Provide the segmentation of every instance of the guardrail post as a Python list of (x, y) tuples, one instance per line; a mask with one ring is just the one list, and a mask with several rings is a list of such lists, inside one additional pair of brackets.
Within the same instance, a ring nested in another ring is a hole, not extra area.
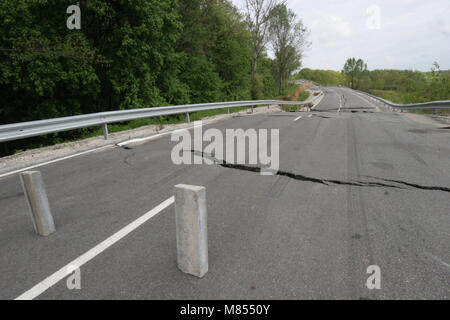
[(45, 186), (40, 171), (28, 171), (20, 174), (21, 181), (23, 189), (29, 208), (34, 228), (37, 234), (43, 236), (47, 236), (56, 231), (48, 200), (46, 193)]
[(186, 122), (189, 123), (190, 123), (190, 117), (189, 113), (186, 113)]
[(254, 106), (252, 104), (251, 109), (251, 113), (254, 113)]
[(227, 108), (227, 114), (230, 114), (230, 108)]
[(175, 201), (176, 228), (177, 248), (177, 260), (178, 268), (183, 272), (201, 278), (208, 272), (208, 248), (207, 225), (206, 192), (205, 188), (201, 186), (196, 186), (180, 184), (174, 187)]
[(106, 140), (108, 140), (109, 135), (108, 131), (108, 127), (106, 123), (104, 123), (103, 125), (102, 123), (102, 128), (105, 141)]
[(437, 117), (438, 113), (438, 109), (434, 109), (434, 115), (436, 115)]

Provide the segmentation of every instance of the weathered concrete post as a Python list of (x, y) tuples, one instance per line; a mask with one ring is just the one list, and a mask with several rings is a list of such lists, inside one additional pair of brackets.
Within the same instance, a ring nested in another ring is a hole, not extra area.
[(174, 187), (175, 199), (176, 231), (177, 245), (177, 258), (178, 268), (185, 273), (201, 278), (208, 272), (208, 248), (207, 225), (206, 192), (205, 188), (201, 186), (195, 186), (180, 184)]
[(227, 108), (227, 114), (230, 114), (230, 108)]
[(102, 128), (105, 141), (106, 140), (108, 140), (109, 133), (108, 132), (108, 127), (106, 123), (104, 124), (102, 124)]
[(189, 123), (190, 123), (190, 117), (189, 113), (186, 113), (186, 122)]
[(40, 171), (28, 171), (20, 174), (22, 184), (24, 192), (29, 208), (34, 228), (37, 234), (43, 236), (47, 236), (55, 232), (55, 227), (49, 204), (43, 180)]

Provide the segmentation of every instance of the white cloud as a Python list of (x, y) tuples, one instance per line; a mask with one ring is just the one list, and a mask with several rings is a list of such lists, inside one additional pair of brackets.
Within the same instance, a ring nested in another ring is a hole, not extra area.
[[(385, 68), (429, 70), (434, 61), (438, 61), (443, 69), (450, 69), (450, 5), (450, 0), (357, 0), (323, 0), (319, 1), (295, 0), (288, 0), (287, 4), (304, 22), (311, 31), (310, 39), (312, 43), (311, 49), (307, 51), (303, 64), (308, 67), (315, 68), (340, 70), (347, 59), (352, 56), (362, 58), (367, 62), (370, 69)], [(368, 8), (374, 5), (380, 9), (380, 29), (368, 27)], [(231, 0), (241, 8), (245, 0)]]
[(331, 15), (324, 13), (319, 13), (316, 18), (308, 28), (311, 30), (312, 44), (318, 43), (328, 48), (333, 48), (337, 46), (341, 38), (346, 38), (350, 37), (353, 33), (350, 24), (341, 17)]

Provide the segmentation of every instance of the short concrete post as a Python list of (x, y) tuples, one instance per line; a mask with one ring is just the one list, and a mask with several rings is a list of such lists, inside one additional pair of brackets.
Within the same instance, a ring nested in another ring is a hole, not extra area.
[(104, 124), (102, 124), (102, 128), (105, 141), (106, 140), (108, 140), (109, 133), (108, 132), (108, 127), (106, 123)]
[(438, 113), (438, 109), (434, 109), (434, 115), (436, 115), (437, 117)]
[(186, 122), (189, 123), (190, 123), (190, 117), (189, 113), (186, 113)]
[(47, 236), (55, 232), (55, 227), (49, 204), (43, 180), (40, 171), (28, 171), (20, 174), (21, 180), (24, 192), (29, 208), (34, 228), (37, 234), (43, 236)]
[(178, 268), (185, 273), (201, 278), (208, 272), (208, 248), (207, 225), (206, 192), (205, 188), (201, 186), (195, 186), (180, 184), (174, 187), (175, 201), (176, 229), (177, 247), (177, 258)]
[(252, 104), (251, 109), (251, 113), (254, 113), (254, 106)]
[(227, 108), (227, 114), (230, 114), (230, 108)]

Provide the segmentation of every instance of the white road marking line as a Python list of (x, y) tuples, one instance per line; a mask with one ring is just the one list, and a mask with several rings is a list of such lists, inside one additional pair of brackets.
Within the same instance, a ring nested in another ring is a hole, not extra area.
[(310, 118), (314, 115), (311, 114), (307, 116), (309, 117), (307, 118)]
[[(142, 138), (138, 138), (129, 140), (116, 144), (112, 144), (100, 147), (75, 154), (59, 158), (27, 167), (13, 171), (2, 174), (0, 174), (0, 178), (1, 178), (18, 173), (29, 170), (34, 168), (43, 166), (61, 161), (86, 154), (107, 148), (117, 146), (123, 146), (128, 144), (150, 140), (163, 136), (170, 134), (177, 130), (181, 130), (185, 129), (188, 130), (199, 127), (194, 125), (190, 126), (173, 130), (166, 132)], [(209, 120), (202, 120), (202, 125), (211, 123), (218, 122), (225, 119), (213, 119)]]
[(295, 120), (294, 118), (294, 122), (299, 121), (297, 120), (302, 119), (302, 116), (297, 117)]
[[(117, 145), (118, 146), (123, 146), (128, 144), (150, 140), (166, 135), (173, 133), (173, 131), (178, 130), (186, 129), (187, 130), (199, 127), (194, 125), (188, 127), (172, 130), (167, 132), (149, 136), (148, 137), (132, 139), (116, 144), (111, 144), (78, 153), (72, 155), (66, 156), (52, 160), (41, 163), (27, 167), (13, 171), (2, 174), (0, 174), (0, 178), (1, 178), (18, 173), (32, 169), (65, 160), (76, 157), (93, 152), (107, 148), (113, 147)], [(203, 125), (214, 121), (215, 119), (211, 121), (204, 121)]]
[(442, 260), (438, 257), (428, 252), (426, 252), (426, 255), (433, 259), (434, 260), (440, 263), (446, 267), (450, 269), (450, 264), (447, 263)]
[(171, 134), (175, 131), (180, 130), (188, 130), (202, 126), (203, 125), (205, 125), (203, 123), (200, 125), (195, 125), (183, 128), (181, 128), (173, 130), (167, 132), (161, 133), (146, 137), (133, 139), (122, 142), (117, 144), (117, 146), (122, 146), (127, 145), (133, 143), (147, 141), (163, 136)]
[(342, 106), (342, 97), (340, 97), (339, 106), (338, 113), (340, 113)]
[(9, 172), (0, 175), (0, 179), (1, 178), (18, 173), (32, 169), (38, 167), (57, 162), (62, 161), (68, 159), (86, 154), (103, 149), (115, 146), (113, 145), (108, 145), (104, 146), (89, 150), (75, 154), (56, 159), (41, 163), (24, 168)]
[(157, 214), (174, 203), (174, 196), (172, 196), (148, 212), (143, 215), (120, 230), (96, 246), (57, 271), (15, 299), (16, 300), (32, 300), (63, 279), (69, 275), (68, 270), (68, 266), (75, 266), (80, 267), (95, 257), (120, 240), (143, 224)]

